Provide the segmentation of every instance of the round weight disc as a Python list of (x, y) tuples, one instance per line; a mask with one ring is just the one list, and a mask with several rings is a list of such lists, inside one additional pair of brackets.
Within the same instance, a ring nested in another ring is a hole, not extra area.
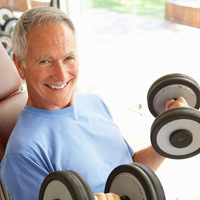
[(1, 42), (4, 47), (7, 53), (10, 53), (12, 49), (12, 41), (10, 37), (8, 36), (0, 36), (0, 44)]
[(145, 171), (147, 175), (148, 175), (151, 180), (153, 184), (157, 195), (157, 199), (160, 200), (165, 200), (166, 198), (165, 199), (165, 194), (161, 183), (157, 176), (156, 175), (150, 168), (143, 164), (139, 163), (135, 163), (133, 164), (139, 167), (144, 171)]
[(11, 35), (14, 27), (18, 20), (17, 18), (9, 18), (11, 19), (7, 20), (4, 26), (4, 32), (7, 34)]
[(78, 176), (79, 180), (82, 184), (84, 188), (88, 198), (88, 200), (94, 200), (94, 195), (88, 183), (79, 173), (72, 171), (70, 172), (73, 173), (77, 178)]
[(58, 172), (49, 173), (51, 174), (47, 175), (42, 184), (40, 190), (39, 196), (39, 200), (48, 200), (53, 199), (58, 200), (56, 199), (63, 200), (67, 200), (94, 200), (94, 195), (93, 197), (91, 190), (89, 193), (89, 188), (87, 188), (87, 192), (85, 189), (87, 186), (86, 182), (82, 176), (75, 172), (71, 171), (56, 171)]
[(0, 8), (0, 23), (3, 27), (4, 26), (7, 20), (14, 17), (12, 10), (11, 10), (7, 8)]
[(108, 192), (114, 193), (120, 196), (122, 198), (120, 199), (129, 200), (158, 200), (158, 198), (153, 184), (151, 180), (144, 170), (137, 166), (133, 164), (126, 164), (128, 165), (123, 165), (119, 166), (112, 171), (107, 180), (105, 188), (105, 193), (110, 193)]
[(176, 159), (182, 159), (191, 157), (199, 153), (200, 149), (200, 112), (193, 108), (180, 107), (178, 108), (174, 108), (166, 111), (157, 117), (152, 125), (151, 130), (151, 141), (152, 145), (157, 152), (161, 155), (165, 157)]
[(148, 92), (147, 98), (148, 104), (149, 109), (153, 116), (157, 117), (157, 116), (165, 110), (166, 101), (172, 99), (176, 99), (179, 97), (184, 97), (191, 108), (192, 107), (197, 108), (197, 110), (200, 106), (200, 88), (198, 84), (194, 79), (189, 76), (182, 74), (177, 74), (170, 74), (162, 77), (153, 83)]

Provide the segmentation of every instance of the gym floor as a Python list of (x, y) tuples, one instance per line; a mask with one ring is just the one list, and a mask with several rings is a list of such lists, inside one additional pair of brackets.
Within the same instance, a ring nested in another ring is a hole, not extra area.
[[(200, 65), (199, 52), (199, 40), (200, 30), (195, 28), (163, 21), (122, 14), (99, 10), (89, 10), (82, 13), (79, 19), (81, 22), (77, 24), (78, 30), (80, 61), (81, 60), (79, 85), (78, 90), (81, 92), (92, 92), (100, 94), (107, 102), (110, 108), (116, 122), (121, 129), (124, 136), (136, 151), (151, 144), (150, 143), (150, 128), (154, 118), (149, 112), (147, 108), (146, 95), (151, 84), (157, 79), (165, 74), (176, 73), (182, 73), (192, 76), (196, 81), (200, 83), (200, 74), (198, 70)], [(200, 175), (199, 170), (200, 166), (199, 155), (192, 158), (181, 160), (177, 160), (167, 159), (159, 169), (157, 173), (165, 191), (167, 200), (200, 200), (199, 185)]]

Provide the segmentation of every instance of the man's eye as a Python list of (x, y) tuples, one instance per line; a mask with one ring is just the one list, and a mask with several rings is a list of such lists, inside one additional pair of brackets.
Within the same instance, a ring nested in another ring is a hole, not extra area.
[(71, 56), (69, 56), (65, 58), (67, 59), (65, 60), (71, 60), (75, 58)]
[(40, 64), (45, 64), (49, 62), (48, 60), (44, 60), (40, 61)]

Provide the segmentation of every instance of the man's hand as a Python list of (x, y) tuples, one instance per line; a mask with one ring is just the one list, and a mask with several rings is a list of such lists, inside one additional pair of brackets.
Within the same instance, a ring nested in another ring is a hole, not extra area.
[(166, 102), (166, 104), (165, 111), (171, 109), (171, 108), (182, 107), (189, 107), (188, 103), (186, 101), (183, 97), (180, 97), (176, 100), (172, 99)]
[(96, 200), (120, 200), (120, 197), (118, 195), (111, 193), (103, 194), (105, 193), (99, 193), (94, 195), (95, 199)]

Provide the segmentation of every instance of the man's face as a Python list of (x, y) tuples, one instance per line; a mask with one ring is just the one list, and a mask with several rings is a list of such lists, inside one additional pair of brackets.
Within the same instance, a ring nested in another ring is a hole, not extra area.
[(79, 68), (79, 64), (77, 56), (76, 41), (73, 31), (64, 23), (60, 24), (56, 23), (34, 28), (28, 33), (27, 38), (27, 44), (28, 44), (26, 57), (25, 58), (26, 68), (23, 68), (23, 74), (26, 79), (29, 97), (27, 105), (28, 104), (39, 108), (51, 110), (56, 110), (73, 105), (74, 88), (78, 77)]

